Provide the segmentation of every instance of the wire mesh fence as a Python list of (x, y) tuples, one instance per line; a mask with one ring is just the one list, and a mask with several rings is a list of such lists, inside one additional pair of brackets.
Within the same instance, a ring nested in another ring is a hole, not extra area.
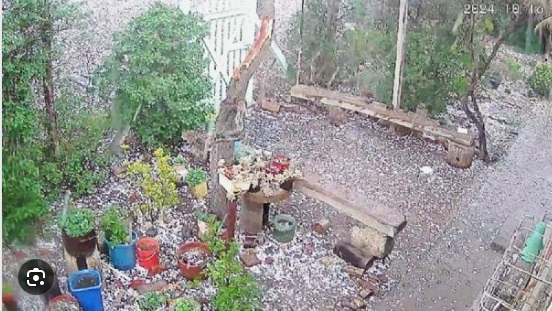
[(502, 259), (495, 269), (491, 277), (486, 284), (480, 299), (476, 306), (473, 310), (484, 311), (501, 311), (505, 310), (528, 311), (539, 311), (549, 310), (552, 302), (552, 217), (550, 213), (541, 220), (530, 217), (524, 217), (520, 222)]

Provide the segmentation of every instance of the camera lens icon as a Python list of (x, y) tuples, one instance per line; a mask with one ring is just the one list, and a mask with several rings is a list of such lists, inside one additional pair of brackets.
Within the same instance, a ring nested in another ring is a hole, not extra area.
[(20, 268), (18, 274), (18, 281), (21, 288), (26, 292), (32, 295), (41, 295), (49, 291), (56, 279), (54, 269), (49, 264), (42, 260), (38, 259), (33, 259), (24, 263)]
[(27, 285), (30, 286), (34, 287), (39, 285), (42, 286), (45, 284), (46, 272), (38, 268), (32, 268), (34, 269), (28, 271), (27, 274)]

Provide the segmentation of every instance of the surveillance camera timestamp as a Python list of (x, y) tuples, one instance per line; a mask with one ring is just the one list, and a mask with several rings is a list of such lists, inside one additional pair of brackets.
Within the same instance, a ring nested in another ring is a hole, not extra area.
[[(526, 5), (518, 4), (505, 4), (506, 14), (511, 14), (515, 15), (520, 14), (528, 14), (535, 15), (544, 14), (545, 10), (542, 5), (530, 4), (524, 4)], [(495, 14), (495, 8), (494, 4), (487, 4), (482, 3), (478, 4), (464, 4), (464, 14)], [(504, 6), (500, 6), (500, 10), (504, 9)]]
[(506, 13), (509, 14), (515, 14), (513, 15), (522, 14), (534, 14), (538, 15), (540, 14), (544, 14), (545, 10), (543, 6), (542, 5), (528, 4), (524, 5), (518, 4), (507, 4), (506, 7)]

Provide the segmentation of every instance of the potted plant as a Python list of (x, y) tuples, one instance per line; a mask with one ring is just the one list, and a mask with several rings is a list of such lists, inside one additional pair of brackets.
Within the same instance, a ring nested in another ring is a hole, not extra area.
[(198, 169), (193, 169), (186, 174), (185, 180), (190, 188), (192, 194), (198, 198), (202, 198), (206, 196), (208, 191), (207, 186), (207, 180), (205, 171)]
[(93, 254), (97, 246), (97, 237), (95, 227), (95, 218), (93, 213), (90, 209), (82, 208), (69, 208), (61, 213), (58, 224), (62, 232), (62, 240), (67, 253), (76, 257), (83, 256), (87, 257)]
[(147, 220), (151, 222), (151, 228), (147, 231), (156, 232), (155, 223), (159, 220), (163, 210), (178, 204), (179, 200), (176, 184), (178, 177), (170, 163), (170, 159), (161, 148), (154, 151), (154, 159), (153, 164), (149, 164), (139, 161), (129, 164), (128, 173), (131, 178), (142, 190), (137, 200), (133, 204), (135, 210), (140, 212)]
[(103, 311), (103, 302), (101, 290), (102, 290), (102, 281), (100, 273), (98, 271), (91, 269), (86, 269), (77, 271), (69, 275), (67, 282), (69, 291), (76, 299), (84, 311)]
[(162, 293), (156, 292), (151, 292), (147, 293), (142, 297), (138, 300), (138, 305), (141, 311), (154, 311), (159, 310), (167, 305), (167, 299)]
[(210, 251), (208, 245), (203, 242), (186, 242), (177, 250), (176, 254), (179, 267), (184, 277), (188, 280), (193, 280), (197, 278), (201, 279), (204, 278), (203, 271), (210, 259)]
[(177, 299), (173, 302), (171, 307), (171, 311), (201, 311), (201, 304), (197, 301), (191, 298), (186, 298), (182, 297)]
[(173, 165), (179, 180), (180, 181), (182, 181), (185, 177), (188, 171), (186, 164), (186, 160), (183, 156), (179, 155), (179, 156), (173, 159)]
[(3, 305), (7, 311), (19, 311), (19, 308), (13, 292), (13, 287), (10, 285), (6, 283), (2, 284), (2, 301)]
[(290, 158), (282, 154), (277, 154), (276, 156), (275, 154), (271, 160), (270, 165), (270, 166), (276, 167), (277, 173), (281, 173), (289, 168), (290, 162)]
[(60, 295), (53, 298), (49, 301), (47, 306), (46, 311), (80, 311), (80, 307), (78, 302), (77, 299), (70, 295), (66, 294), (67, 295)]
[(130, 222), (121, 210), (115, 206), (110, 206), (100, 220), (100, 227), (104, 234), (105, 242), (108, 249), (110, 260), (114, 267), (120, 270), (129, 270), (135, 267), (136, 263), (136, 258), (135, 249), (137, 238), (137, 234), (131, 230)]

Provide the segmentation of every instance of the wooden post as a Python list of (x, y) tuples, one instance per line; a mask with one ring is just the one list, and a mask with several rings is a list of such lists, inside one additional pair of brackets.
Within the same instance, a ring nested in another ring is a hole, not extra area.
[[(408, 0), (400, 0), (399, 21), (397, 37), (396, 60), (394, 77), (393, 94), (392, 103), (394, 111), (400, 109), (401, 94), (402, 86), (403, 79), (402, 78), (403, 73), (404, 57), (407, 24), (408, 14)], [(393, 132), (396, 127), (392, 124), (390, 128)]]
[(227, 209), (226, 192), (219, 183), (218, 176), (218, 163), (221, 159), (225, 161), (227, 166), (234, 161), (234, 145), (235, 141), (244, 139), (245, 135), (245, 129), (244, 125), (246, 110), (245, 97), (247, 87), (251, 78), (256, 70), (269, 52), (270, 46), (272, 39), (274, 20), (265, 16), (261, 24), (261, 28), (256, 41), (254, 45), (247, 55), (245, 59), (234, 72), (229, 83), (226, 97), (220, 106), (215, 125), (215, 134), (213, 138), (211, 154), (210, 156), (211, 186), (213, 197), (212, 203), (214, 211), (220, 219), (223, 219)]

